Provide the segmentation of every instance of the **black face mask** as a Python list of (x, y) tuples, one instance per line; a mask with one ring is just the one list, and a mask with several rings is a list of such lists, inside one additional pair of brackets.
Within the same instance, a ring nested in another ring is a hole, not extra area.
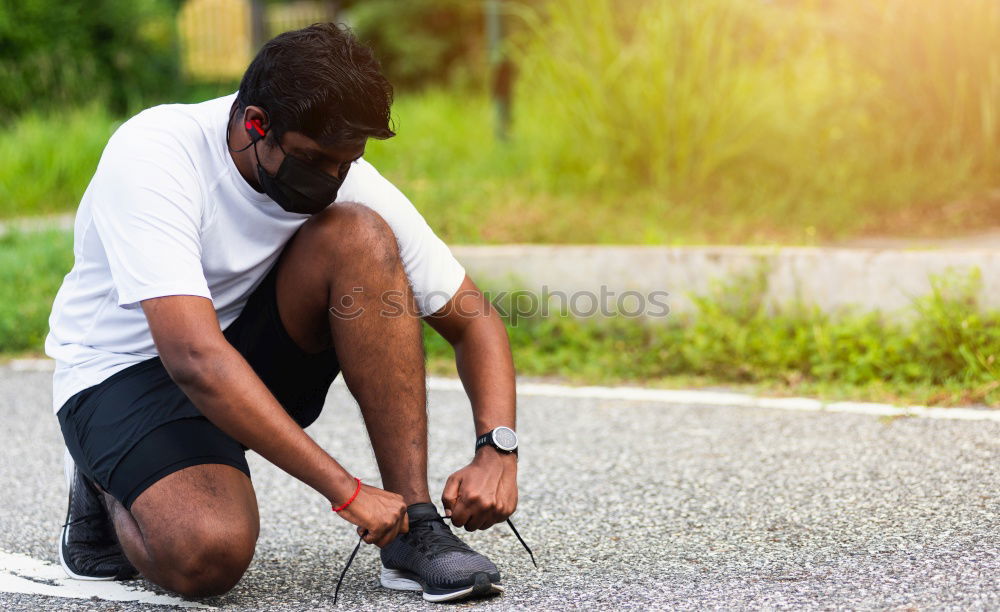
[(277, 171), (273, 176), (267, 173), (261, 165), (254, 140), (254, 150), (257, 161), (258, 177), (263, 191), (286, 211), (301, 214), (316, 214), (335, 201), (338, 192), (346, 173), (346, 168), (339, 179), (312, 166), (303, 161), (284, 152), (279, 141), (278, 145), (285, 156)]

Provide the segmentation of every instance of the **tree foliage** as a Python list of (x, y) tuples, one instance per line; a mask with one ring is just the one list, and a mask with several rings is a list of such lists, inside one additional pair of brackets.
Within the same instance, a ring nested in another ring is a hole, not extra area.
[(0, 104), (0, 111), (15, 114), (30, 110), (44, 110), (74, 105), (87, 101), (102, 100), (116, 113), (125, 113), (176, 88), (178, 80), (178, 61), (175, 19), (178, 1), (171, 0), (0, 0)]

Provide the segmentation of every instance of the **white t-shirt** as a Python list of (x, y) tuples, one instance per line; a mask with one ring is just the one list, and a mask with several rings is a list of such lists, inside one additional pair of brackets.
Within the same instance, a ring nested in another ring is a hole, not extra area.
[[(285, 245), (308, 215), (287, 212), (265, 195), (257, 192), (242, 178), (227, 150), (225, 136), (233, 95), (193, 105), (165, 105), (147, 109), (124, 123), (112, 136), (77, 211), (74, 228), (74, 263), (54, 300), (45, 352), (57, 362), (53, 380), (53, 408), (56, 412), (74, 394), (131, 365), (158, 356), (140, 301), (170, 295), (194, 295), (212, 299), (222, 330), (234, 321)], [(455, 294), (466, 272), (406, 197), (370, 164), (361, 159), (353, 165), (338, 194), (337, 202), (360, 202), (377, 212), (390, 225), (398, 242), (403, 264), (422, 315), (435, 313)]]

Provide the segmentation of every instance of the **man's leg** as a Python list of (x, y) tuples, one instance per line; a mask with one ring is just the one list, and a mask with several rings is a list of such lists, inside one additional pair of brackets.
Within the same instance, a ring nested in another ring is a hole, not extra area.
[[(402, 495), (407, 504), (430, 501), (427, 485), (427, 422), (424, 360), (420, 319), (415, 316), (412, 292), (404, 272), (394, 234), (381, 217), (363, 205), (337, 204), (314, 216), (302, 226), (285, 249), (279, 263), (276, 286), (279, 315), (291, 338), (304, 350), (315, 354), (333, 345), (347, 385), (360, 405), (385, 489)], [(406, 313), (384, 317), (383, 296), (390, 296), (395, 304), (406, 304)], [(358, 316), (336, 315), (347, 311)]]
[(185, 596), (200, 597), (223, 594), (236, 584), (250, 564), (259, 532), (259, 522), (256, 498), (249, 478), (237, 468), (220, 464), (200, 464), (174, 472), (158, 481), (138, 496), (129, 511), (109, 493), (102, 493), (124, 552), (133, 565), (150, 581)]

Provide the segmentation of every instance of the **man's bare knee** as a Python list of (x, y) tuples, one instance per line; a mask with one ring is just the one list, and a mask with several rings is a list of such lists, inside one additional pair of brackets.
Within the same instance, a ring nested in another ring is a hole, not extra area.
[(398, 262), (400, 257), (397, 240), (391, 228), (379, 214), (370, 208), (361, 204), (351, 203), (339, 203), (329, 207), (314, 217), (302, 228), (308, 232), (309, 237), (318, 239), (334, 257), (364, 258), (389, 263)]
[(146, 538), (151, 560), (156, 566), (155, 577), (160, 585), (188, 597), (203, 597), (223, 594), (228, 591), (239, 581), (252, 560), (259, 531), (256, 521), (235, 515), (224, 521), (223, 517), (207, 518), (187, 523), (182, 529), (170, 532), (153, 532)]
[(255, 543), (255, 538), (246, 538), (239, 540), (235, 538), (214, 536), (207, 541), (203, 538), (199, 541), (193, 542), (191, 547), (184, 551), (177, 551), (163, 567), (167, 584), (161, 585), (186, 597), (206, 597), (224, 594), (233, 588), (240, 580), (252, 560)]
[(231, 466), (215, 464), (198, 464), (170, 474), (143, 492), (132, 505), (131, 512), (137, 524), (145, 554), (138, 568), (148, 579), (165, 588), (187, 596), (202, 597), (226, 593), (239, 581), (252, 559), (259, 531), (259, 522), (253, 489), (246, 475)]

